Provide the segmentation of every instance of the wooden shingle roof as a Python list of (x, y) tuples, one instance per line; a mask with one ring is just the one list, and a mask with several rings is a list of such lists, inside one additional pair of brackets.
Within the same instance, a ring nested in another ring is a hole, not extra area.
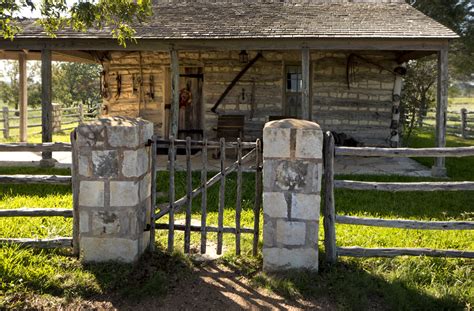
[[(146, 39), (221, 39), (286, 38), (423, 38), (441, 39), (458, 38), (455, 33), (407, 4), (401, 3), (312, 3), (308, 4), (243, 2), (235, 3), (161, 3), (154, 6), (154, 16), (147, 23), (135, 26), (137, 32), (136, 37)], [(105, 29), (100, 31), (93, 30), (83, 33), (65, 30), (58, 34), (58, 38), (79, 38), (83, 39), (102, 38), (111, 38), (110, 32)], [(25, 22), (24, 32), (17, 38), (35, 38), (48, 37), (37, 27)]]

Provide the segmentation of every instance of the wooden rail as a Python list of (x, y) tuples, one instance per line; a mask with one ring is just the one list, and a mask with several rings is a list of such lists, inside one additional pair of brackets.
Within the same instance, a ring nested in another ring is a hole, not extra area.
[(365, 218), (349, 216), (341, 216), (337, 215), (335, 219), (336, 219), (336, 223), (354, 225), (372, 226), (379, 227), (398, 228), (407, 229), (430, 230), (474, 230), (474, 222), (464, 221), (426, 221), (404, 220), (395, 219), (391, 220), (385, 219)]
[(0, 143), (0, 152), (6, 152), (10, 151), (15, 152), (21, 152), (25, 151), (28, 152), (61, 151), (71, 151), (72, 149), (71, 144), (65, 143), (59, 143), (41, 143), (37, 144), (27, 143), (7, 143), (9, 144)]
[(68, 237), (62, 237), (58, 238), (49, 238), (41, 239), (19, 238), (0, 238), (0, 244), (19, 244), (22, 246), (47, 249), (52, 248), (67, 248), (72, 247), (73, 239)]
[(73, 210), (64, 208), (19, 208), (17, 209), (0, 209), (0, 217), (41, 217), (56, 216), (69, 217), (73, 217)]
[(71, 176), (67, 176), (45, 175), (0, 175), (0, 184), (46, 184), (67, 185), (71, 185)]
[[(451, 124), (446, 124), (446, 128), (450, 130), (450, 133), (462, 138), (466, 139), (470, 139), (474, 138), (473, 134), (469, 129), (469, 124), (474, 120), (468, 116), (474, 114), (474, 111), (469, 111), (464, 108), (459, 111), (447, 111), (447, 115), (446, 120), (447, 122), (451, 122)], [(434, 116), (430, 115), (426, 115), (419, 122), (421, 126), (433, 127), (433, 123), (427, 123), (426, 120), (437, 120)], [(436, 113), (436, 110), (427, 110), (431, 113)]]
[(338, 256), (365, 257), (392, 257), (405, 255), (412, 256), (420, 256), (457, 257), (474, 258), (474, 252), (461, 250), (437, 250), (422, 248), (378, 248), (336, 247), (336, 233), (335, 229), (336, 223), (341, 224), (424, 230), (474, 230), (474, 221), (428, 221), (393, 219), (383, 219), (336, 215), (334, 189), (365, 190), (371, 190), (397, 192), (402, 191), (474, 191), (474, 182), (469, 181), (455, 182), (376, 182), (345, 180), (334, 180), (334, 156), (398, 157), (461, 157), (474, 156), (474, 147), (450, 148), (424, 148), (420, 149), (402, 148), (398, 149), (378, 148), (367, 148), (335, 147), (333, 135), (328, 131), (324, 136), (325, 201), (323, 211), (325, 234), (324, 242), (326, 253), (326, 259), (328, 263), (335, 263)]

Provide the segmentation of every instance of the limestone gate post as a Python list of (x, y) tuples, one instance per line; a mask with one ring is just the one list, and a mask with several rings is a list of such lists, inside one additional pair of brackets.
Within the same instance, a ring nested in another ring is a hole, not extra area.
[(269, 271), (303, 268), (313, 270), (318, 270), (318, 237), (320, 206), (320, 195), (321, 187), (323, 134), (318, 124), (307, 121), (290, 119), (266, 123), (263, 134), (263, 209), (264, 213), (263, 244), (263, 264), (264, 270)]
[(114, 260), (126, 262), (135, 261), (148, 246), (150, 238), (151, 182), (151, 148), (146, 146), (147, 141), (153, 136), (153, 124), (144, 120), (118, 117), (110, 117), (82, 124), (76, 130), (76, 139), (73, 143), (74, 151), (74, 172), (75, 184), (78, 190), (76, 207), (79, 220), (79, 241), (80, 255), (84, 261), (105, 261)]

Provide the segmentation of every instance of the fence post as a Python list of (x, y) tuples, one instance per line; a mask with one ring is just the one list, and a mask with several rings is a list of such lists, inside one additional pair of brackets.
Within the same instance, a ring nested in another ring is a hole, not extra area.
[(79, 122), (81, 125), (84, 121), (83, 103), (82, 105), (82, 103), (79, 103), (78, 110), (79, 118)]
[(465, 139), (467, 138), (467, 132), (466, 127), (467, 129), (467, 110), (466, 108), (462, 108), (461, 111), (461, 130), (462, 138)]
[(322, 154), (323, 134), (318, 124), (309, 121), (290, 119), (268, 122), (263, 129), (263, 208), (264, 214), (263, 243), (263, 267), (265, 271), (271, 271), (293, 269), (308, 269), (318, 271), (318, 234), (319, 228), (321, 179), (322, 175)]
[(9, 132), (9, 110), (8, 106), (4, 106), (2, 110), (3, 114), (3, 118), (4, 128), (3, 130), (4, 134), (4, 138), (7, 139), (10, 137)]
[(334, 160), (335, 142), (331, 132), (326, 132), (324, 139), (324, 170), (325, 198), (323, 214), (324, 214), (324, 240), (326, 259), (328, 263), (334, 263), (337, 261), (336, 244), (335, 219), (335, 210), (334, 187)]

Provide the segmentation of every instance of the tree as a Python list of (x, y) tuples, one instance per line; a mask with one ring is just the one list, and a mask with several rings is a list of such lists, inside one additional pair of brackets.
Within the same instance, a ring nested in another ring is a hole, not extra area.
[(110, 29), (112, 36), (117, 39), (120, 45), (125, 46), (128, 39), (132, 40), (135, 33), (132, 25), (137, 22), (142, 22), (152, 15), (151, 0), (83, 0), (75, 3), (71, 6), (67, 5), (66, 0), (39, 0), (37, 4), (32, 0), (0, 0), (0, 36), (6, 39), (14, 39), (17, 34), (21, 32), (21, 24), (19, 19), (21, 16), (21, 11), (26, 9), (39, 13), (41, 17), (36, 21), (50, 36), (54, 37), (56, 32), (67, 27), (77, 31), (84, 31), (89, 28), (102, 29), (106, 28)]
[(464, 81), (473, 79), (474, 67), (474, 2), (471, 0), (406, 0), (416, 8), (454, 31), (462, 38), (453, 42), (450, 49), (450, 70), (454, 78), (458, 80)]
[[(2, 76), (5, 81), (0, 81), (0, 99), (5, 105), (12, 106), (16, 109), (18, 109), (19, 99), (19, 73), (18, 62), (14, 61), (6, 61), (5, 69)], [(35, 61), (30, 61), (27, 65), (28, 76), (27, 78), (28, 106), (33, 107), (41, 105), (41, 85), (37, 78), (40, 73), (40, 63)]]
[(61, 103), (64, 106), (72, 106), (78, 103), (80, 103), (90, 108), (100, 101), (100, 75), (101, 69), (100, 65), (79, 63), (59, 63), (53, 67), (53, 92), (54, 100)]

